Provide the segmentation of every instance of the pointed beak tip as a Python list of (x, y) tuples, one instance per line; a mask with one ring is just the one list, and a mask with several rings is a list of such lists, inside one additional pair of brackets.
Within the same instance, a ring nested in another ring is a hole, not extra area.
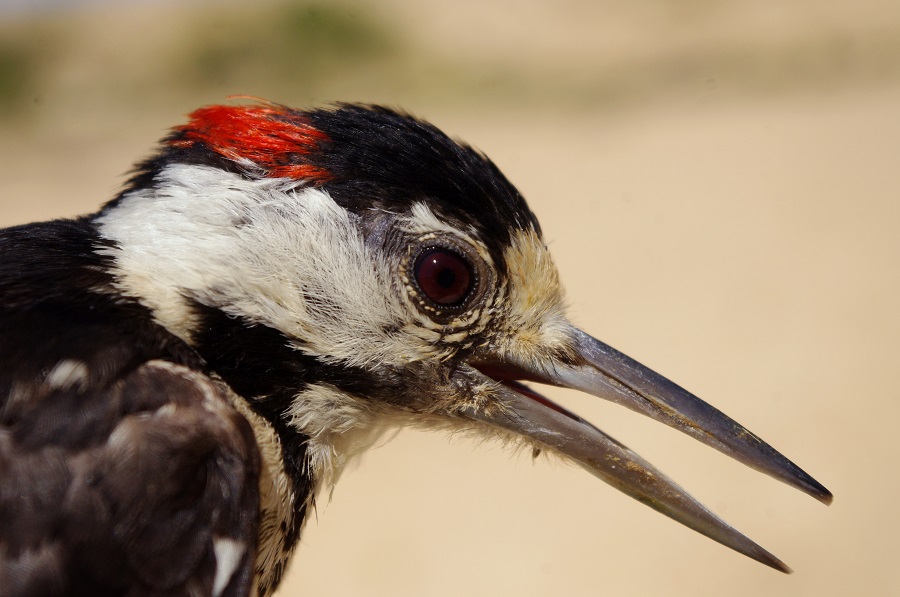
[(826, 487), (804, 472), (800, 471), (801, 474), (795, 487), (825, 505), (830, 506), (833, 501), (833, 494)]
[(779, 572), (786, 574), (793, 574), (793, 569), (778, 558), (757, 544), (753, 544), (753, 548), (747, 551), (743, 551), (742, 553), (759, 562)]

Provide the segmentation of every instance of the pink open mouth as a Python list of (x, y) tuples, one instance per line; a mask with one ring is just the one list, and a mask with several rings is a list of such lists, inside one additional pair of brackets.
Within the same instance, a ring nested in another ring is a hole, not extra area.
[(488, 363), (478, 363), (472, 362), (472, 366), (486, 376), (539, 403), (576, 421), (585, 422), (582, 418), (526, 385), (519, 380), (526, 380), (541, 383), (550, 383), (549, 381), (540, 379), (532, 373), (526, 371), (513, 365)]

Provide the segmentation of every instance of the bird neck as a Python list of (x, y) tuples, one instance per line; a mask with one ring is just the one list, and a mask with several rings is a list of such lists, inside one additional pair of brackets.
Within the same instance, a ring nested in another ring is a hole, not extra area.
[(257, 562), (257, 575), (260, 595), (265, 595), (277, 585), (298, 542), (309, 509), (314, 506), (317, 479), (308, 463), (309, 439), (287, 424), (283, 413), (289, 409), (298, 388), (303, 388), (308, 372), (282, 335), (274, 329), (229, 316), (220, 310), (196, 303), (192, 306), (198, 323), (191, 343), (205, 360), (208, 371), (224, 380), (240, 398), (235, 405), (252, 425), (263, 463), (260, 480), (260, 531)]

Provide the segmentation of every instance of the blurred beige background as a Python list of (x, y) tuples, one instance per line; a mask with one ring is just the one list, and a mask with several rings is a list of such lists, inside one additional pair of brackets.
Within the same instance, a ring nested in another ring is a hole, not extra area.
[(311, 522), (281, 595), (693, 595), (900, 595), (900, 517), (897, 513), (900, 403), (900, 308), (900, 5), (896, 1), (802, 0), (788, 3), (688, 0), (479, 2), (255, 3), (245, 2), (6, 2), (0, 13), (0, 225), (89, 212), (115, 193), (124, 172), (191, 109), (243, 93), (300, 106), (338, 100), (376, 101), (404, 107), (486, 151), (527, 196), (543, 224), (567, 285), (575, 319), (587, 330), (697, 393), (758, 433), (833, 490), (836, 502), (830, 509), (664, 427), (576, 393), (548, 392), (661, 467), (719, 514), (794, 567), (794, 576), (780, 575), (689, 531), (571, 467), (445, 437), (404, 431), (348, 472)]

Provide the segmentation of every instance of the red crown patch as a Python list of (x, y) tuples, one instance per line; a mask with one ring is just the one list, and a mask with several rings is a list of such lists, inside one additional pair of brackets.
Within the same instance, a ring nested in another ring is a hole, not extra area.
[(201, 142), (209, 149), (234, 162), (248, 161), (265, 170), (268, 177), (285, 178), (321, 183), (330, 179), (332, 175), (328, 171), (305, 161), (303, 157), (316, 151), (321, 143), (328, 140), (328, 136), (310, 125), (301, 114), (277, 105), (224, 106), (215, 105), (201, 108), (193, 112), (188, 123), (176, 128), (182, 135), (170, 142), (172, 146), (185, 147)]

